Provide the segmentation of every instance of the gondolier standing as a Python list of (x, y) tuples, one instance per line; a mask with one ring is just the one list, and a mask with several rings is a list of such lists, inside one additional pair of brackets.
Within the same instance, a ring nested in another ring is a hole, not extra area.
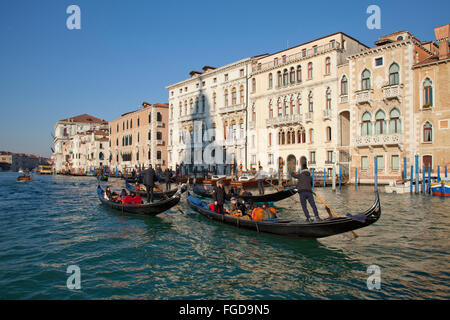
[(296, 186), (300, 196), (301, 205), (305, 215), (308, 222), (312, 222), (307, 207), (307, 200), (312, 207), (316, 220), (321, 221), (321, 219), (319, 216), (317, 208), (315, 204), (314, 197), (312, 191), (312, 179), (310, 171), (308, 170), (305, 157), (302, 157), (300, 160), (302, 171), (300, 174), (294, 173), (290, 174), (295, 178), (298, 179), (297, 186)]
[(265, 194), (264, 193), (264, 180), (266, 179), (267, 175), (265, 171), (263, 171), (262, 165), (261, 167), (260, 165), (259, 170), (256, 174), (254, 179), (257, 181), (259, 193), (261, 195)]
[(148, 203), (152, 202), (153, 204), (153, 189), (155, 185), (156, 175), (156, 174), (151, 164), (149, 168), (143, 171), (142, 176), (143, 174), (143, 184), (145, 185), (147, 193), (147, 201)]
[(226, 194), (225, 189), (223, 185), (223, 181), (219, 180), (212, 193), (213, 198), (215, 202), (214, 205), (214, 211), (218, 213), (224, 214), (224, 205), (226, 197)]

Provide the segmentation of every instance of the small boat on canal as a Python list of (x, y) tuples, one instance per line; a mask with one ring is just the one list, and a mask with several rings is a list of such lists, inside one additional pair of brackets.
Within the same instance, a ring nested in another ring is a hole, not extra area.
[(208, 205), (204, 202), (192, 196), (188, 195), (187, 201), (190, 207), (202, 215), (210, 219), (239, 228), (251, 230), (263, 233), (273, 234), (291, 238), (302, 239), (313, 239), (331, 236), (347, 232), (366, 227), (374, 223), (380, 218), (381, 212), (381, 206), (378, 191), (375, 194), (375, 200), (372, 206), (364, 212), (354, 215), (350, 215), (333, 218), (328, 218), (321, 221), (312, 222), (284, 219), (275, 219), (259, 221), (244, 219), (231, 215), (225, 215), (209, 210)]
[[(235, 197), (243, 200), (247, 202), (251, 202), (255, 203), (262, 202), (275, 202), (283, 200), (292, 196), (297, 193), (297, 189), (293, 187), (289, 187), (277, 192), (261, 195), (232, 195)], [(204, 198), (208, 198), (213, 199), (212, 192), (198, 185), (193, 185), (193, 191), (195, 194)]]
[(450, 179), (445, 180), (445, 179), (439, 182), (431, 184), (431, 191), (433, 196), (450, 197)]
[(180, 201), (182, 193), (181, 186), (172, 197), (158, 201), (153, 203), (135, 204), (124, 204), (110, 200), (105, 199), (104, 194), (105, 193), (100, 184), (97, 189), (97, 193), (100, 200), (102, 204), (110, 208), (123, 212), (131, 213), (135, 214), (152, 215), (156, 215), (166, 211), (177, 205)]
[[(178, 190), (179, 189), (174, 189), (164, 192), (158, 191), (154, 191), (153, 196), (155, 198), (160, 199), (164, 199), (168, 197), (172, 197)], [(130, 192), (134, 192), (142, 197), (143, 196), (147, 196), (147, 194), (146, 190), (136, 190), (135, 186), (132, 185), (127, 182), (124, 184), (126, 185), (126, 189), (130, 191)], [(187, 186), (183, 184), (180, 188), (181, 192), (182, 193), (183, 193), (187, 190)]]
[(33, 177), (31, 173), (26, 173), (24, 174), (19, 176), (17, 179), (18, 182), (31, 181)]

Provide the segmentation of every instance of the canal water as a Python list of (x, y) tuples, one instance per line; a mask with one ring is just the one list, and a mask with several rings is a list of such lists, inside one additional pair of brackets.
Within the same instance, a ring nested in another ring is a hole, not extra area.
[[(396, 195), (381, 193), (382, 216), (376, 224), (357, 231), (358, 238), (345, 234), (317, 240), (294, 240), (242, 230), (211, 221), (188, 209), (184, 195), (180, 205), (187, 214), (182, 215), (175, 209), (154, 217), (125, 215), (101, 206), (96, 194), (96, 180), (91, 177), (35, 176), (32, 182), (16, 183), (17, 173), (0, 173), (0, 299), (412, 299), (450, 299), (450, 273), (449, 247), (450, 217), (450, 199), (419, 195)], [(374, 199), (373, 187), (345, 187), (340, 193), (318, 187), (317, 194), (341, 215), (360, 212), (370, 207)], [(279, 215), (284, 218), (303, 218), (299, 205), (290, 198), (278, 203)], [(76, 264), (81, 270), (81, 290), (67, 289), (67, 267)], [(379, 267), (380, 289), (368, 288), (367, 279), (375, 274), (367, 270), (372, 264)], [(123, 180), (111, 179), (107, 184), (116, 189), (123, 188)], [(322, 216), (328, 216), (322, 206), (318, 204)]]

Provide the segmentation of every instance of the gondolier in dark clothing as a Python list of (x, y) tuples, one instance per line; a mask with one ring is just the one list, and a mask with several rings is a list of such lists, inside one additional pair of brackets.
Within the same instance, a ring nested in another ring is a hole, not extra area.
[(145, 185), (147, 193), (147, 201), (148, 203), (152, 202), (153, 204), (153, 189), (155, 185), (156, 175), (155, 171), (154, 170), (150, 164), (150, 167), (142, 172), (143, 180), (143, 184)]
[(264, 195), (264, 182), (267, 176), (268, 175), (264, 172), (262, 167), (260, 165), (259, 170), (256, 174), (254, 179), (257, 181), (259, 193), (260, 195)]
[(170, 168), (166, 168), (163, 174), (164, 179), (166, 184), (166, 191), (169, 191), (171, 189), (171, 185), (172, 171)]
[(315, 204), (314, 197), (312, 191), (312, 177), (310, 172), (307, 168), (306, 162), (306, 158), (302, 157), (300, 162), (302, 169), (301, 173), (291, 173), (292, 177), (298, 179), (297, 185), (296, 187), (300, 196), (301, 205), (305, 215), (308, 222), (312, 222), (307, 207), (307, 200), (312, 207), (316, 220), (320, 221), (321, 219), (319, 216), (317, 208)]
[(221, 180), (219, 180), (212, 193), (213, 198), (215, 202), (214, 203), (214, 211), (218, 213), (224, 214), (224, 205), (226, 197), (226, 193), (225, 189)]

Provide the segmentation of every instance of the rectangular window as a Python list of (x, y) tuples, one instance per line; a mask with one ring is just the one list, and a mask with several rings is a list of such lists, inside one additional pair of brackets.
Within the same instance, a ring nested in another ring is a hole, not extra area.
[(377, 156), (377, 161), (378, 171), (383, 171), (384, 169), (384, 156)]
[(332, 151), (327, 151), (327, 160), (329, 163), (333, 163), (333, 156), (334, 152)]
[(361, 170), (368, 170), (368, 157), (366, 156), (362, 156), (361, 159)]
[(225, 74), (224, 76), (224, 80), (227, 81), (228, 81), (228, 74)]
[(282, 58), (282, 63), (285, 64), (287, 60), (286, 55), (283, 55)]
[(278, 58), (274, 58), (274, 66), (278, 66)]
[(311, 151), (310, 154), (310, 162), (311, 164), (315, 164), (316, 162), (316, 155), (315, 151)]
[(274, 158), (273, 154), (269, 154), (268, 157), (268, 163), (269, 165), (274, 163), (273, 158), (274, 160)]
[(244, 69), (240, 69), (240, 77), (243, 77), (244, 75)]
[(397, 155), (393, 155), (391, 159), (391, 169), (394, 170), (399, 170), (399, 156)]
[(307, 50), (306, 49), (302, 49), (302, 57), (306, 57), (307, 55)]
[(375, 65), (378, 66), (382, 66), (383, 64), (383, 59), (381, 56), (380, 58), (376, 58), (375, 61)]

